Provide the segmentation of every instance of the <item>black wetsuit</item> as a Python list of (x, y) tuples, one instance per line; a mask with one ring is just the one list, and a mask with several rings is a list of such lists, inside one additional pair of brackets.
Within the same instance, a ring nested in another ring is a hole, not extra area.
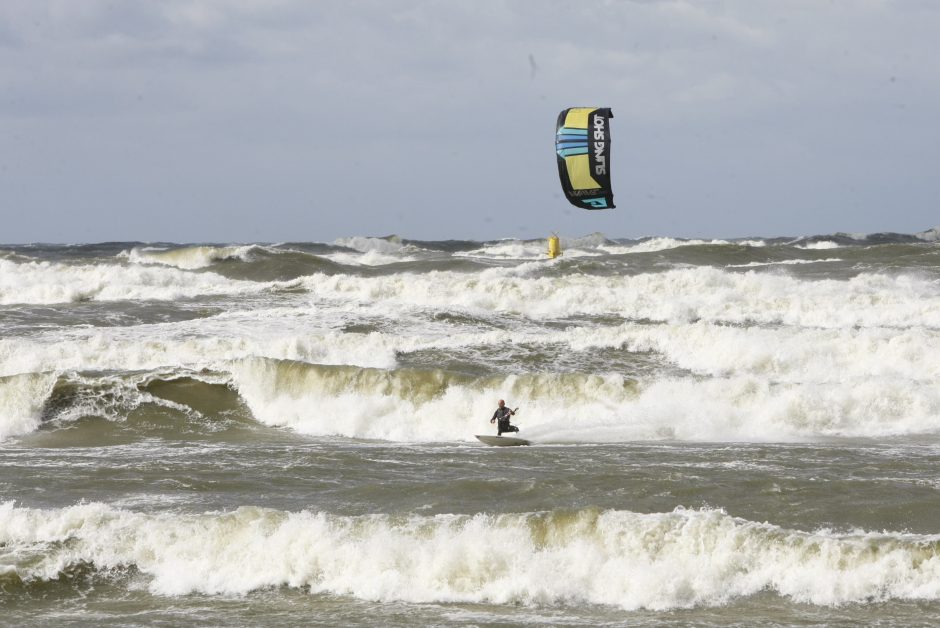
[(496, 410), (493, 416), (493, 419), (497, 420), (498, 426), (498, 435), (500, 435), (504, 432), (518, 432), (519, 430), (517, 426), (510, 425), (510, 418), (513, 412), (507, 407), (501, 407)]

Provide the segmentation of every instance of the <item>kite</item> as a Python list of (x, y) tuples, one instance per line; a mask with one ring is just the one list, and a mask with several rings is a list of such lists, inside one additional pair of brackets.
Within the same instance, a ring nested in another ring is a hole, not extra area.
[(556, 151), (560, 180), (567, 199), (575, 206), (590, 210), (614, 208), (610, 174), (610, 119), (614, 116), (609, 108), (578, 107), (566, 109), (560, 113), (556, 127)]

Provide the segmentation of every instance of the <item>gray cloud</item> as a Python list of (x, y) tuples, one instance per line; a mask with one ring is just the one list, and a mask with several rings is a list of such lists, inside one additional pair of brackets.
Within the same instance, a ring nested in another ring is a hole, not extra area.
[[(552, 229), (574, 234), (599, 230), (612, 235), (733, 235), (885, 230), (916, 231), (936, 224), (938, 194), (932, 166), (940, 156), (935, 112), (940, 101), (937, 44), (940, 7), (927, 2), (578, 2), (439, 2), (429, 1), (314, 3), (298, 1), (39, 2), (7, 0), (0, 9), (0, 211), (11, 217), (0, 240), (170, 239), (175, 240), (330, 239), (341, 235), (395, 233), (417, 238), (539, 236)], [(614, 180), (618, 210), (591, 213), (570, 209), (559, 194), (551, 134), (559, 109), (586, 103), (614, 108)]]

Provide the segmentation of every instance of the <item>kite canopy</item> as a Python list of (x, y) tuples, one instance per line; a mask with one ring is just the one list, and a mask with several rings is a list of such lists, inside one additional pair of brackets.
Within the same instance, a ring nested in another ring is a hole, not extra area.
[(556, 152), (561, 184), (567, 198), (573, 205), (589, 210), (614, 208), (610, 177), (610, 119), (614, 116), (609, 108), (578, 107), (566, 109), (560, 113), (556, 128)]

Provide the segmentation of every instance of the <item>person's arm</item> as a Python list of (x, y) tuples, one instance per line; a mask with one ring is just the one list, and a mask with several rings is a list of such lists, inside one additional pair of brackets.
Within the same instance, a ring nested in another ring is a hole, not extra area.
[(490, 421), (490, 423), (494, 423), (496, 421), (498, 412), (498, 409), (497, 409)]

